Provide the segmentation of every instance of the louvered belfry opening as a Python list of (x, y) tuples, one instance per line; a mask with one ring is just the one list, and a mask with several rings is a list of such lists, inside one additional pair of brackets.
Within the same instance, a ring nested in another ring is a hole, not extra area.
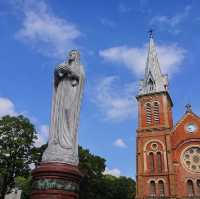
[(160, 113), (159, 107), (159, 103), (158, 102), (154, 102), (154, 122), (155, 124), (159, 124), (160, 120), (160, 116), (159, 113), (160, 115), (159, 111)]
[(146, 103), (145, 107), (146, 121), (146, 125), (147, 127), (153, 124), (154, 125), (160, 124), (160, 106), (159, 102), (155, 101), (156, 102), (150, 102)]
[(152, 121), (152, 107), (150, 103), (147, 103), (146, 106), (146, 124), (147, 126), (151, 125)]

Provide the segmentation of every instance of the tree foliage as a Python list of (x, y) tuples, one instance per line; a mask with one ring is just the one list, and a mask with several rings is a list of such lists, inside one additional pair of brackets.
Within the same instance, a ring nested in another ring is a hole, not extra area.
[(19, 199), (28, 199), (30, 198), (31, 190), (32, 181), (31, 174), (27, 177), (24, 177), (20, 176), (16, 177), (15, 181), (16, 183), (17, 188), (21, 190), (23, 190), (21, 196), (21, 198)]
[(0, 184), (1, 182), (0, 191), (0, 198), (4, 198), (5, 194), (10, 192), (15, 185), (15, 178), (18, 176), (25, 176), (23, 177), (29, 176), (30, 170), (29, 166), (33, 161), (32, 156), (32, 152), (34, 141), (36, 138), (36, 131), (34, 127), (27, 118), (21, 115), (20, 116), (14, 117), (9, 116), (5, 116), (0, 119), (0, 176)]
[(123, 177), (117, 177), (109, 175), (104, 175), (103, 173), (105, 170), (105, 159), (90, 153), (89, 150), (86, 150), (81, 147), (79, 147), (79, 155), (80, 163), (79, 165), (81, 173), (82, 171), (83, 177), (80, 187), (80, 199), (89, 199), (93, 198), (98, 199), (133, 199), (135, 194), (135, 183), (131, 178)]
[(117, 177), (109, 175), (104, 175), (103, 178), (102, 182), (101, 187), (104, 191), (104, 196), (106, 196), (101, 198), (112, 199), (133, 199), (135, 196), (135, 183), (131, 178), (123, 177), (125, 176)]
[(89, 151), (89, 150), (84, 149), (81, 147), (79, 147), (79, 168), (82, 174), (83, 174), (83, 178), (80, 185), (80, 199), (84, 199), (95, 198), (97, 199), (97, 194), (99, 191), (99, 183), (103, 175), (104, 174), (102, 174), (105, 169), (105, 159), (102, 158), (98, 156), (92, 155)]

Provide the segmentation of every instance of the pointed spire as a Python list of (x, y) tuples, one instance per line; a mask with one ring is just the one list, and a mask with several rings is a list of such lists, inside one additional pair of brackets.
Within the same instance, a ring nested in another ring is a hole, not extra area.
[(153, 36), (153, 32), (151, 29), (149, 32), (149, 45), (147, 58), (145, 72), (145, 76), (143, 80), (141, 82), (141, 87), (139, 93), (139, 95), (157, 92), (166, 91), (167, 91), (168, 80), (166, 75), (162, 75), (159, 63)]

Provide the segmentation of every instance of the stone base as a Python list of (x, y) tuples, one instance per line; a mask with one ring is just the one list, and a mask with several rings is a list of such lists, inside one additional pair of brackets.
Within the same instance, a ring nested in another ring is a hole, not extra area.
[(81, 174), (78, 169), (77, 167), (70, 165), (62, 163), (41, 163), (41, 165), (37, 167), (39, 168), (34, 169), (32, 173), (33, 181), (32, 188), (31, 199), (78, 199), (79, 197), (79, 186), (81, 178)]

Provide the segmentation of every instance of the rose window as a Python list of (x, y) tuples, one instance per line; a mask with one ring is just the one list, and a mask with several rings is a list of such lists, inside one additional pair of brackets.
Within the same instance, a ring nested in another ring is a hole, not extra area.
[(184, 166), (191, 171), (196, 172), (200, 172), (200, 147), (192, 147), (188, 149), (183, 153), (182, 157)]

